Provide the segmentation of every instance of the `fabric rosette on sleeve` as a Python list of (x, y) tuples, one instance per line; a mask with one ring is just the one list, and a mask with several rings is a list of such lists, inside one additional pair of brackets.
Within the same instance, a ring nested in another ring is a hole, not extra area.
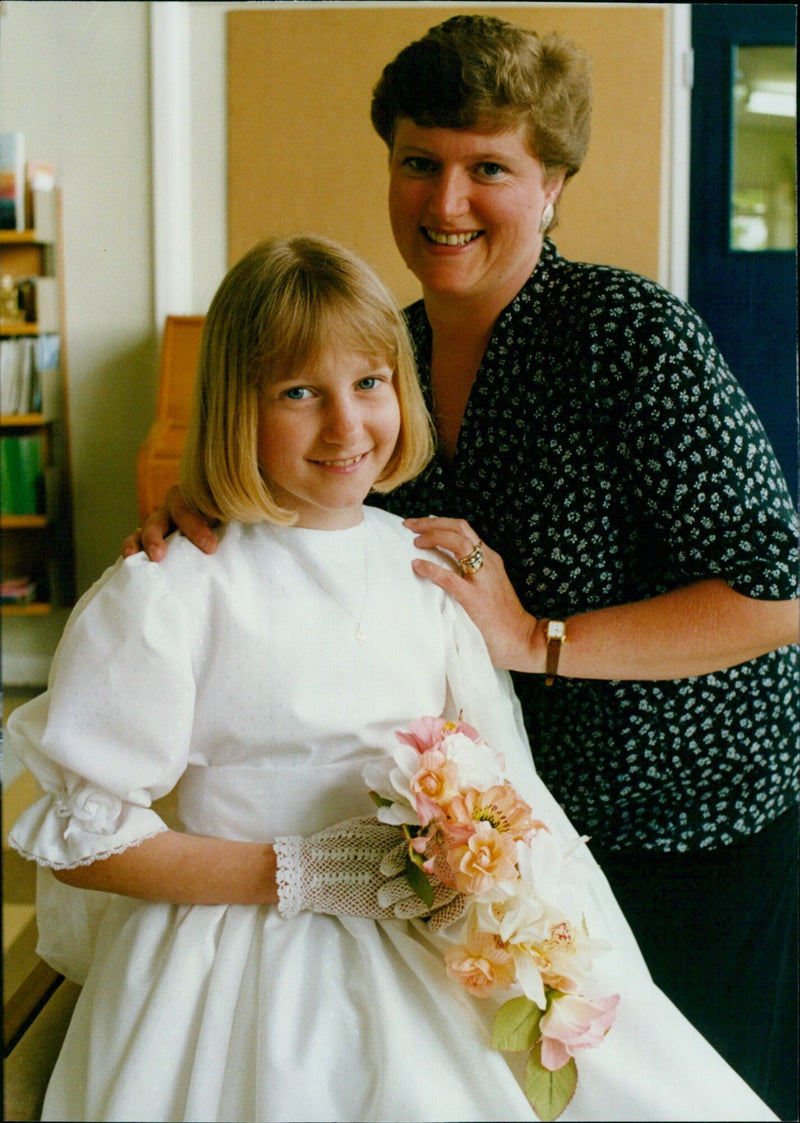
[(611, 949), (609, 944), (588, 934), (581, 910), (582, 872), (505, 777), (503, 756), (466, 723), (425, 716), (396, 734), (398, 743), (391, 758), (368, 765), (363, 774), (381, 821), (402, 827), (406, 838), (406, 874), (413, 889), (426, 900), (433, 895), (429, 875), (464, 894), (467, 904), (462, 916), (444, 935), (450, 945), (444, 954), (446, 976), (479, 999), (503, 990), (518, 994), (499, 1007), (491, 1044), (498, 1049), (528, 1052), (526, 1092), (540, 1119), (557, 1119), (572, 1098), (577, 1082), (576, 1053), (600, 1044), (613, 1024), (619, 997), (591, 995), (593, 958)]
[(19, 852), (43, 866), (55, 869), (64, 869), (86, 864), (121, 851), (167, 829), (159, 815), (150, 808), (148, 796), (138, 792), (128, 793), (126, 799), (96, 784), (86, 781), (64, 769), (61, 774), (61, 783), (27, 809), (15, 824), (10, 835), (10, 841)]

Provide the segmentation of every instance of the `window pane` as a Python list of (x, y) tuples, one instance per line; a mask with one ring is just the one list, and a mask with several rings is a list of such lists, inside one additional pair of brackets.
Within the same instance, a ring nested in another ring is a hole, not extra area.
[(730, 244), (732, 249), (752, 251), (796, 248), (796, 96), (795, 47), (735, 47), (733, 59), (733, 118)]

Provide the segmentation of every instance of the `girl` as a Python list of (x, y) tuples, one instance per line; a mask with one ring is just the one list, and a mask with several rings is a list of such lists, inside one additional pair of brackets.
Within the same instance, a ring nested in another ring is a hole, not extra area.
[[(401, 838), (398, 828), (377, 824), (361, 771), (393, 749), (396, 731), (421, 715), (463, 716), (505, 754), (509, 778), (561, 842), (575, 844), (575, 832), (535, 775), (507, 678), (494, 670), (478, 632), (455, 602), (410, 569), (419, 552), (398, 518), (362, 505), (370, 491), (390, 489), (421, 471), (430, 454), (430, 433), (400, 312), (373, 273), (350, 253), (319, 239), (296, 237), (257, 246), (225, 278), (208, 313), (181, 486), (198, 511), (223, 523), (218, 551), (206, 557), (178, 536), (158, 567), (141, 554), (111, 568), (78, 604), (59, 648), (47, 692), (12, 715), (12, 744), (48, 793), (15, 825), (11, 842), (44, 868), (39, 914), (44, 958), (84, 986), (46, 1097), (44, 1118), (78, 1120), (513, 1120), (534, 1118), (515, 1072), (490, 1046), (491, 1000), (474, 1000), (445, 977), (439, 926), (460, 901), (436, 882), (432, 912), (380, 867)], [(581, 1057), (581, 1080), (565, 1119), (759, 1119), (773, 1116), (656, 989), (600, 872), (582, 846), (590, 887), (585, 904), (591, 932), (615, 944), (602, 966), (604, 982), (621, 996), (617, 1021), (602, 1047)], [(180, 829), (169, 829), (152, 804), (175, 789)]]

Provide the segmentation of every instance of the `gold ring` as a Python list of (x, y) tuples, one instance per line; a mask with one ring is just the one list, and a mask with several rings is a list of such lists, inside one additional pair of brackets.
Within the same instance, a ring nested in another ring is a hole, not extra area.
[(477, 573), (481, 569), (484, 564), (484, 557), (480, 540), (474, 548), (471, 553), (456, 561), (462, 573), (467, 576)]

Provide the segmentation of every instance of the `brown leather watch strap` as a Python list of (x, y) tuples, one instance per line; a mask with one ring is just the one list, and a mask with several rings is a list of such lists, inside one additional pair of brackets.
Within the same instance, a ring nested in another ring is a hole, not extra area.
[(544, 624), (546, 647), (546, 669), (545, 686), (551, 686), (556, 679), (562, 646), (566, 639), (566, 625), (564, 621), (552, 620), (546, 620)]

